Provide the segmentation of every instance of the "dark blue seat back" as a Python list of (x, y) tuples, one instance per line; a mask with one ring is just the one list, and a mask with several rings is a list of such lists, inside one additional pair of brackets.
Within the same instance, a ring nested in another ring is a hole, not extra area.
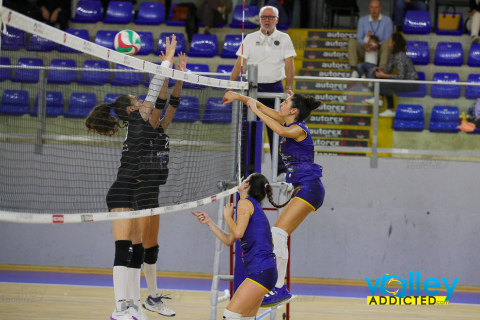
[(200, 113), (199, 102), (197, 97), (193, 97), (185, 96), (186, 97), (181, 97), (180, 102), (179, 108), (177, 110), (173, 119), (173, 123), (174, 122), (192, 123), (200, 119)]
[(454, 106), (434, 106), (432, 110), (432, 114), (431, 114), (429, 130), (433, 132), (456, 133), (459, 132), (458, 126), (460, 125), (459, 120), (459, 111), (458, 107)]
[[(11, 69), (9, 68), (0, 68), (0, 82), (11, 79)], [(6, 57), (0, 57), (0, 65), (11, 65), (10, 58)]]
[(407, 41), (407, 54), (415, 65), (428, 65), (430, 62), (430, 55), (429, 46), (428, 42), (424, 41)]
[(468, 66), (473, 67), (480, 67), (480, 43), (472, 43), (470, 47), (470, 49), (468, 59)]
[[(116, 86), (137, 86), (142, 83), (143, 79), (143, 73), (135, 72), (115, 72), (114, 75), (111, 85)], [(117, 65), (116, 69), (123, 70), (135, 70), (135, 69), (123, 65), (117, 64)]]
[[(33, 83), (37, 83), (39, 80), (39, 69), (21, 69), (19, 68), (15, 70), (15, 74), (11, 80), (12, 82)], [(43, 60), (38, 58), (19, 58), (17, 65), (22, 66), (43, 66)]]
[[(202, 72), (209, 72), (209, 66), (205, 64), (187, 64), (187, 72), (195, 73)], [(190, 89), (201, 89), (206, 87), (203, 85), (199, 85), (194, 83), (188, 82), (185, 81), (183, 84), (183, 88)]]
[(435, 53), (434, 64), (440, 66), (461, 66), (463, 63), (463, 51), (461, 43), (449, 42), (439, 42), (436, 49)]
[[(258, 27), (258, 26), (254, 24), (247, 20), (248, 18), (253, 17), (259, 14), (259, 8), (256, 6), (245, 6), (245, 22), (244, 27), (248, 29), (254, 29)], [(230, 24), (230, 28), (242, 28), (243, 14), (243, 6), (241, 5), (237, 5), (234, 9), (232, 19), (232, 23)]]
[[(431, 94), (430, 94), (432, 98), (457, 99), (460, 97), (461, 90), (460, 86), (454, 85), (445, 85), (435, 84), (431, 86)], [(459, 82), (459, 75), (454, 73), (435, 73), (432, 81), (443, 82)]]
[[(466, 86), (465, 93), (465, 98), (468, 99), (475, 99), (480, 98), (480, 86)], [(470, 74), (468, 77), (467, 82), (472, 83), (479, 83), (480, 85), (480, 74)]]
[[(56, 117), (63, 114), (64, 102), (62, 92), (51, 91), (47, 91), (45, 99), (46, 105), (46, 117)], [(33, 112), (30, 113), (31, 116), (38, 116), (38, 105), (39, 95), (37, 94), (35, 101)]]
[(399, 131), (423, 131), (425, 124), (423, 108), (421, 105), (414, 105), (398, 104), (396, 112), (393, 127), (394, 130)]
[(133, 6), (132, 2), (124, 1), (110, 1), (108, 5), (107, 12), (104, 20), (103, 18), (103, 23), (110, 24), (128, 24), (133, 20), (134, 14)]
[[(84, 40), (90, 41), (89, 34), (88, 30), (84, 29), (68, 29), (64, 32), (71, 34)], [(80, 51), (72, 49), (66, 46), (63, 45), (58, 48), (59, 53), (60, 52), (71, 53), (80, 53)]]
[(134, 23), (138, 25), (159, 25), (165, 21), (165, 11), (163, 3), (159, 2), (141, 2), (138, 13), (137, 18)]
[(110, 94), (106, 94), (104, 98), (104, 103), (113, 103), (116, 99), (122, 95), (123, 94), (118, 94), (108, 93)]
[(169, 26), (185, 26), (185, 21), (174, 21), (172, 20), (174, 13), (174, 8), (179, 4), (175, 3), (172, 3), (169, 14), (168, 19), (166, 22), (166, 25)]
[(218, 42), (216, 34), (193, 34), (192, 41), (190, 46), (189, 57), (208, 57), (210, 58), (215, 56), (218, 52)]
[[(397, 96), (400, 97), (413, 97), (422, 98), (426, 96), (427, 90), (427, 85), (425, 84), (419, 84), (418, 90), (413, 92), (409, 92), (397, 93)], [(417, 72), (419, 78), (418, 80), (423, 81), (427, 80), (424, 72)]]
[(175, 51), (175, 55), (177, 55), (181, 52), (185, 53), (186, 51), (185, 35), (183, 33), (162, 33), (159, 38), (159, 41), (157, 46), (157, 50), (155, 51), (155, 55), (159, 56), (162, 51), (165, 53), (166, 47), (166, 37), (170, 37), (174, 34), (176, 37), (177, 43)]
[(68, 109), (64, 116), (67, 118), (86, 118), (92, 109), (97, 105), (97, 101), (95, 93), (72, 93), (69, 102)]
[(153, 52), (153, 46), (154, 48), (153, 40), (153, 36), (151, 32), (137, 32), (141, 40), (141, 47), (139, 51), (138, 51), (136, 55), (148, 55)]
[[(77, 75), (77, 71), (73, 70), (48, 70), (47, 82), (51, 84), (69, 84), (75, 81)], [(63, 59), (53, 59), (50, 65), (51, 67), (60, 68), (76, 68), (76, 64), (75, 60)]]
[[(110, 72), (94, 71), (82, 71), (79, 79), (77, 82), (84, 85), (104, 85), (110, 81)], [(102, 60), (86, 60), (83, 65), (83, 69), (109, 69), (109, 65), (108, 61)]]
[(44, 38), (34, 34), (31, 35), (29, 44), (26, 48), (27, 51), (35, 51), (50, 52), (56, 49), (57, 49), (58, 45), (57, 43)]
[(0, 114), (4, 115), (21, 116), (28, 113), (30, 108), (28, 91), (24, 90), (4, 90), (2, 94), (2, 99), (0, 103)]
[(224, 106), (222, 102), (222, 98), (209, 98), (206, 103), (204, 115), (202, 119), (202, 123), (206, 123), (213, 124), (213, 123), (220, 124), (224, 124), (231, 123), (232, 119), (232, 104), (228, 104)]
[(236, 53), (240, 47), (242, 38), (241, 35), (227, 35), (224, 41), (222, 53), (219, 55), (223, 58), (231, 58), (236, 59), (237, 57)]
[(3, 33), (3, 31), (2, 30), (1, 39), (1, 50), (12, 51), (17, 51), (24, 48), (26, 43), (25, 40), (26, 36), (24, 31), (13, 27), (7, 26), (7, 33)]
[(114, 39), (116, 35), (119, 32), (108, 30), (99, 30), (96, 35), (95, 40), (94, 42), (99, 45), (103, 46), (112, 50), (115, 50), (114, 43)]
[(71, 20), (77, 23), (96, 23), (102, 19), (103, 11), (102, 5), (101, 1), (80, 0), (77, 5), (75, 15)]
[(408, 34), (429, 34), (432, 28), (431, 25), (430, 11), (421, 11), (411, 10), (406, 12), (405, 17), (403, 28), (403, 33)]

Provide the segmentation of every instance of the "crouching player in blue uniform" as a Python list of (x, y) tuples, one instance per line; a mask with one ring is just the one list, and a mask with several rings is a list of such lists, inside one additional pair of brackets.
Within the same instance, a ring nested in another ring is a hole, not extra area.
[[(254, 173), (244, 180), (238, 188), (240, 199), (237, 210), (237, 221), (233, 220), (234, 211), (233, 204), (227, 204), (224, 208), (224, 216), (229, 229), (230, 233), (225, 232), (214, 223), (204, 211), (192, 212), (202, 224), (207, 224), (213, 232), (225, 245), (230, 246), (239, 238), (243, 252), (242, 256), (247, 278), (238, 288), (224, 312), (223, 319), (228, 320), (246, 319), (254, 320), (265, 294), (273, 289), (277, 280), (277, 270), (269, 222), (261, 206), (261, 201), (266, 197), (274, 207), (282, 207), (288, 204), (278, 205), (273, 202), (272, 189), (267, 179), (262, 174)], [(298, 190), (296, 188), (292, 197)]]
[(274, 289), (266, 295), (261, 307), (270, 307), (290, 300), (291, 296), (285, 285), (285, 278), (289, 253), (287, 243), (288, 236), (300, 225), (310, 212), (318, 210), (323, 204), (325, 192), (321, 179), (322, 175), (322, 167), (314, 162), (314, 145), (309, 130), (306, 126), (304, 120), (308, 118), (311, 112), (320, 106), (321, 102), (317, 101), (312, 97), (308, 97), (296, 94), (286, 99), (281, 105), (280, 111), (274, 110), (253, 99), (234, 92), (226, 92), (224, 100), (226, 104), (238, 100), (244, 103), (269, 127), (280, 136), (279, 153), (287, 169), (286, 183), (292, 183), (295, 188), (302, 187), (299, 192), (283, 211), (272, 229), (272, 233), (278, 273), (278, 279)]

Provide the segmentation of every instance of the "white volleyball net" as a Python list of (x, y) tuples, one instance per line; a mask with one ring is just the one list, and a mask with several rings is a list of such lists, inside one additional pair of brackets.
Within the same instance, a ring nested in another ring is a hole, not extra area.
[[(6, 8), (2, 8), (1, 16), (7, 27), (2, 30), (2, 44), (0, 70), (2, 85), (0, 107), (0, 220), (29, 223), (62, 223), (100, 221), (152, 215), (194, 208), (235, 192), (235, 188), (226, 190), (225, 185), (232, 181), (238, 181), (239, 135), (241, 124), (241, 113), (235, 105), (222, 105), (223, 89), (244, 90), (248, 86), (243, 82), (232, 82), (225, 78), (202, 76), (191, 64), (187, 64), (187, 72), (162, 67), (158, 64), (123, 54), (38, 22)], [(159, 208), (120, 213), (109, 213), (106, 203), (106, 194), (116, 178), (126, 132), (124, 127), (112, 138), (86, 132), (85, 118), (93, 107), (103, 102), (112, 102), (121, 94), (131, 94), (142, 100), (147, 93), (149, 82), (155, 73), (169, 78), (168, 97), (173, 93), (175, 80), (184, 81), (179, 107), (166, 133), (169, 137), (170, 145), (167, 182), (159, 187)]]

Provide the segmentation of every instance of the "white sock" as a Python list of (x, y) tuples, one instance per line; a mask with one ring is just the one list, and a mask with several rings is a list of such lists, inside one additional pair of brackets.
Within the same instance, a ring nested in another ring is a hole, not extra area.
[(156, 264), (151, 264), (143, 263), (143, 270), (145, 278), (147, 283), (148, 291), (150, 296), (155, 297), (158, 293), (157, 285), (156, 268)]
[(277, 227), (272, 227), (271, 232), (272, 230), (272, 235), (274, 246), (274, 252), (276, 256), (277, 267), (278, 277), (277, 282), (275, 286), (279, 288), (283, 287), (285, 280), (289, 255), (287, 243), (288, 237), (288, 233), (285, 231)]
[(223, 316), (223, 320), (240, 320), (242, 315), (237, 313), (232, 312), (225, 308)]
[(127, 294), (127, 299), (137, 307), (141, 306), (140, 305), (140, 275), (141, 271), (140, 269), (132, 268), (127, 268), (128, 270)]
[(113, 279), (115, 299), (115, 305), (117, 311), (122, 311), (122, 303), (126, 302), (127, 296), (127, 278), (128, 274), (127, 267), (123, 266), (113, 266)]

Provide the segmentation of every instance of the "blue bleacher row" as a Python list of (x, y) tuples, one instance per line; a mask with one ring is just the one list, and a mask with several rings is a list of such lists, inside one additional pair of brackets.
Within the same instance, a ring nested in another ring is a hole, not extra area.
[[(63, 84), (67, 85), (76, 82), (82, 85), (92, 85), (99, 86), (107, 84), (114, 86), (134, 86), (143, 85), (148, 87), (150, 83), (150, 73), (144, 78), (144, 73), (136, 72), (115, 72), (93, 71), (82, 71), (77, 79), (77, 70), (49, 70), (47, 74), (47, 83), (52, 84)], [(8, 80), (19, 83), (38, 83), (40, 79), (40, 69), (15, 68), (13, 77), (11, 68), (0, 68), (0, 82)], [(39, 58), (18, 58), (17, 66), (32, 67), (43, 67), (43, 60)], [(85, 69), (109, 69), (109, 62), (98, 60), (85, 60), (82, 67)], [(67, 59), (52, 59), (49, 67), (66, 68), (77, 68), (75, 60)], [(216, 76), (215, 79), (230, 80), (229, 74), (233, 69), (233, 65), (218, 65), (216, 73), (225, 73), (225, 76)], [(208, 64), (188, 64), (187, 68), (187, 72), (210, 72)], [(205, 86), (184, 82), (183, 88), (188, 89), (203, 89)], [(0, 57), (0, 65), (12, 65), (9, 57)], [(134, 70), (131, 68), (117, 63), (116, 70)], [(175, 80), (169, 79), (169, 88), (175, 84)], [(111, 79), (111, 73), (113, 73), (113, 79)]]
[[(201, 123), (212, 124), (224, 124), (231, 123), (232, 119), (232, 104), (222, 105), (222, 98), (209, 98), (206, 103), (203, 117), (201, 117), (198, 97), (184, 96), (180, 100), (180, 105), (173, 120), (175, 122), (193, 123), (201, 119)], [(46, 91), (46, 117), (56, 117), (61, 115), (67, 118), (85, 118), (97, 103), (96, 93), (73, 92), (70, 97), (67, 110), (64, 114), (64, 101), (62, 92), (52, 91)], [(0, 104), (0, 114), (8, 116), (21, 116), (27, 114), (36, 117), (38, 113), (38, 94), (37, 94), (33, 110), (30, 112), (29, 93), (25, 90), (4, 90)], [(111, 103), (122, 94), (106, 94), (103, 101), (107, 103)], [(143, 101), (146, 96), (142, 95), (138, 98)], [(113, 111), (111, 115), (115, 115)]]
[[(430, 34), (432, 29), (431, 20), (429, 11), (407, 11), (405, 15), (404, 23), (403, 28), (403, 33), (408, 34), (419, 34), (423, 35)], [(456, 12), (457, 15), (460, 15), (460, 22), (457, 30), (438, 30), (438, 20), (435, 28), (435, 32), (437, 35), (462, 36), (464, 32), (464, 22), (462, 13)]]
[[(26, 42), (26, 32), (12, 27), (7, 27), (7, 33), (1, 37), (1, 50), (12, 51), (17, 51), (24, 48), (28, 51), (37, 51), (50, 52), (54, 50), (65, 53), (78, 53), (78, 51), (65, 46), (60, 46), (56, 43), (36, 35), (32, 35), (28, 44)], [(194, 34), (190, 45), (190, 49), (188, 53), (189, 57), (204, 57), (211, 58), (218, 54), (218, 42), (216, 34)], [(137, 32), (141, 39), (141, 48), (136, 55), (148, 55), (153, 52), (157, 55), (166, 50), (166, 37), (172, 35), (172, 33), (163, 33), (159, 36), (157, 47), (154, 49), (154, 40), (151, 32)], [(241, 35), (226, 35), (222, 51), (220, 55), (223, 58), (237, 58), (236, 53), (241, 44)], [(114, 38), (118, 31), (106, 30), (97, 31), (94, 43), (105, 47), (114, 50)], [(176, 54), (180, 52), (186, 52), (186, 45), (184, 33), (174, 33), (177, 39)], [(89, 30), (81, 29), (68, 29), (64, 31), (86, 40), (90, 41)]]
[[(413, 105), (401, 104), (397, 106), (393, 128), (396, 131), (415, 131), (419, 132), (424, 130), (425, 126), (425, 121), (423, 107), (420, 105)], [(452, 133), (457, 133), (460, 131), (457, 127), (460, 125), (459, 120), (459, 116), (460, 116), (458, 107), (454, 106), (434, 106), (432, 110), (429, 127), (429, 132)], [(476, 129), (471, 133), (480, 134), (480, 129)]]

